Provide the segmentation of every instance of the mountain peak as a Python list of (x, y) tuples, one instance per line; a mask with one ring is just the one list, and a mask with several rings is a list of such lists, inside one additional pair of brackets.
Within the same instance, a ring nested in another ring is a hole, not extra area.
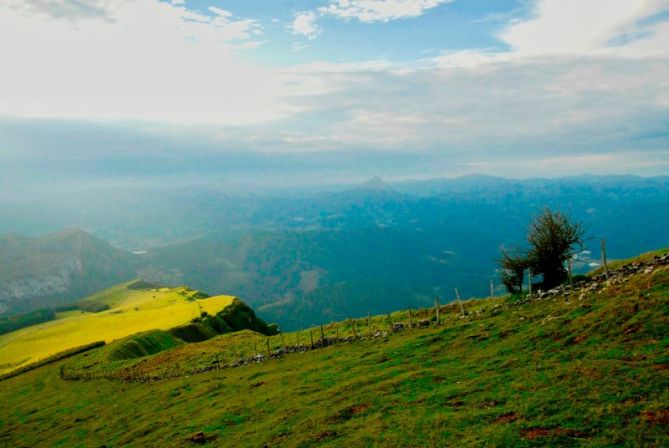
[(357, 188), (357, 190), (374, 191), (389, 191), (393, 189), (380, 177), (376, 176), (360, 185)]

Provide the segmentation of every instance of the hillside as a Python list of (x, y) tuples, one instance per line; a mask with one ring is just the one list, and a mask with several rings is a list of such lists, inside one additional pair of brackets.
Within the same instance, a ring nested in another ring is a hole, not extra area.
[[(669, 339), (669, 256), (645, 256), (635, 264), (622, 264), (607, 283), (600, 274), (572, 289), (564, 288), (527, 301), (500, 297), (464, 303), (468, 316), (462, 317), (456, 304), (442, 307), (438, 326), (433, 309), (414, 310), (410, 320), (407, 311), (374, 317), (368, 330), (366, 318), (342, 322), (324, 327), (328, 345), (319, 342), (320, 328), (269, 338), (273, 359), (246, 361), (252, 353), (265, 353), (267, 339), (249, 332), (219, 336), (204, 342), (179, 346), (146, 356), (114, 360), (110, 354), (120, 342), (0, 382), (0, 400), (11, 405), (0, 408), (0, 443), (8, 445), (115, 446), (181, 446), (203, 442), (213, 446), (266, 446), (271, 447), (348, 446), (664, 446), (669, 438)], [(311, 334), (318, 348), (311, 350)], [(390, 333), (389, 323), (399, 331)]]
[(92, 293), (135, 277), (137, 257), (127, 252), (114, 248), (107, 243), (81, 230), (70, 229), (36, 238), (30, 238), (18, 235), (7, 235), (0, 238), (0, 314), (8, 312), (17, 313), (44, 307), (53, 307), (82, 298)]
[[(167, 330), (190, 322), (205, 312), (215, 314), (231, 304), (234, 298), (230, 296), (207, 297), (186, 288), (137, 288), (138, 282), (129, 282), (103, 291), (78, 302), (79, 308), (55, 314), (57, 319), (11, 332), (0, 336), (0, 374), (5, 373), (64, 351), (99, 341), (110, 342), (143, 331), (158, 329)], [(82, 311), (82, 309), (96, 309), (101, 311), (94, 312)]]

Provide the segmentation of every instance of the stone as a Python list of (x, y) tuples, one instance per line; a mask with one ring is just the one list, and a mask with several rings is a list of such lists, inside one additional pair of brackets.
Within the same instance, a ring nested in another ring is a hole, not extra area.
[(402, 331), (404, 328), (404, 324), (402, 323), (394, 323), (392, 326), (392, 330), (394, 333)]
[(207, 442), (207, 438), (205, 434), (203, 432), (199, 432), (195, 434), (190, 438), (190, 441), (194, 443), (203, 444)]

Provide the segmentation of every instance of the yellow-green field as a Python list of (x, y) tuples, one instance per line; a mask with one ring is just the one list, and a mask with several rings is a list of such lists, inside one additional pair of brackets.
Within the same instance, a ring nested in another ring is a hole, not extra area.
[(111, 306), (108, 310), (96, 313), (81, 312), (77, 310), (57, 314), (59, 319), (33, 326), (0, 336), (0, 374), (69, 349), (102, 340), (109, 342), (140, 332), (156, 329), (169, 329), (186, 323), (199, 316), (202, 310), (213, 315), (232, 303), (234, 297), (224, 295), (203, 299), (192, 300), (193, 292), (185, 288), (131, 289), (127, 283), (110, 289), (85, 300), (103, 302)]

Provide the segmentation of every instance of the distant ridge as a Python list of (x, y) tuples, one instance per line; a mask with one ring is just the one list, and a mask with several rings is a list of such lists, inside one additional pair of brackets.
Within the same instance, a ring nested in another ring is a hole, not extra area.
[(362, 191), (394, 191), (391, 186), (387, 183), (380, 177), (376, 176), (365, 182), (361, 184), (353, 190)]
[(64, 230), (34, 238), (17, 235), (3, 236), (0, 240), (0, 313), (17, 313), (40, 307), (52, 307), (81, 298), (91, 293), (129, 279), (135, 277), (135, 256), (129, 253), (114, 247), (79, 228), (69, 228)]

